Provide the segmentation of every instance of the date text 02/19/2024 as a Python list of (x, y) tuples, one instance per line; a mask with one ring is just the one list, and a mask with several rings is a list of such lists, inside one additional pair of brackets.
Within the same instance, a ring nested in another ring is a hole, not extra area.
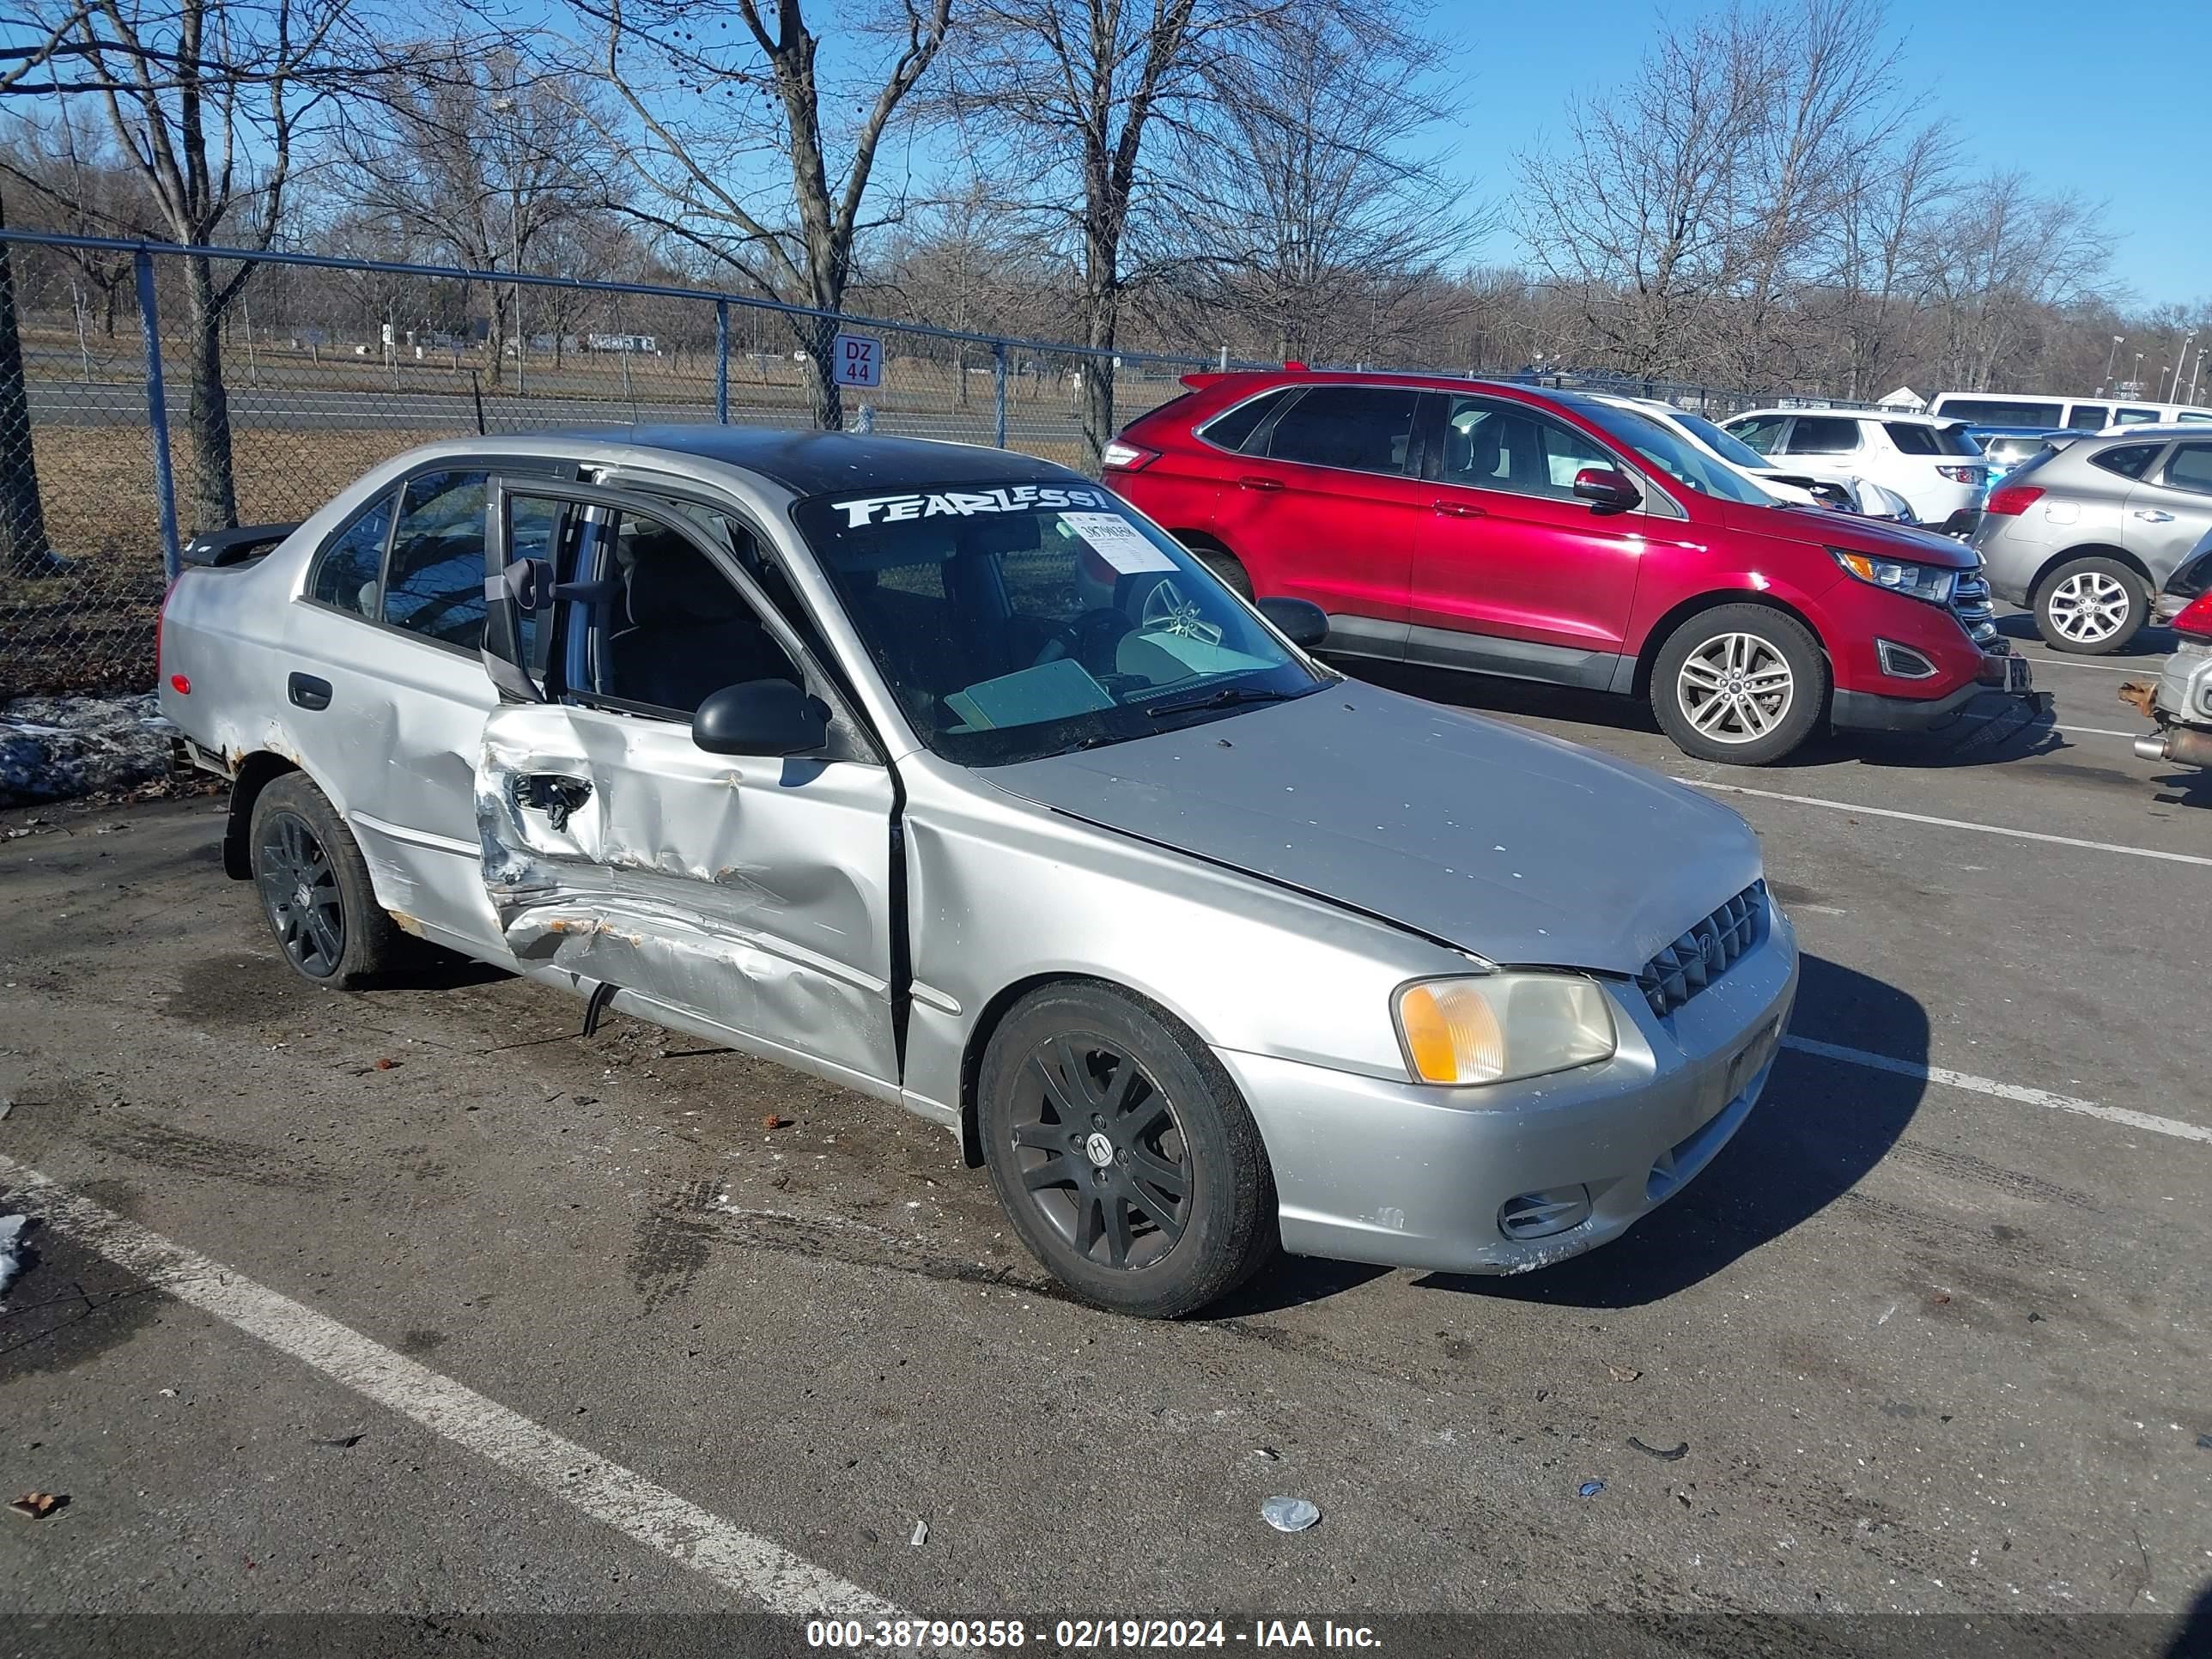
[(1234, 1645), (1256, 1649), (1380, 1649), (1381, 1638), (1370, 1626), (1303, 1620), (1254, 1620), (1247, 1628), (1232, 1626), (1224, 1620), (1060, 1619), (1050, 1626), (1033, 1629), (1023, 1620), (816, 1620), (808, 1622), (805, 1632), (809, 1647), (832, 1649), (1004, 1650), (1035, 1646), (1048, 1651), (1223, 1649)]

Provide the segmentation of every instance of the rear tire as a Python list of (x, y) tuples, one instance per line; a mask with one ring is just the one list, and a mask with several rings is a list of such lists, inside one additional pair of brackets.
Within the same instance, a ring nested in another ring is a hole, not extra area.
[(1769, 606), (1734, 603), (1701, 612), (1681, 623), (1662, 647), (1652, 670), (1649, 697), (1661, 726), (1681, 750), (1697, 758), (1753, 766), (1773, 763), (1794, 751), (1812, 734), (1826, 713), (1831, 686), (1830, 665), (1814, 635), (1798, 620)]
[(1210, 1304), (1245, 1282), (1277, 1248), (1276, 1198), (1267, 1159), (1255, 1126), (1232, 1081), (1201, 1042), (1133, 994), (1098, 984), (1060, 984), (1036, 991), (1010, 1011), (993, 1036), (978, 1078), (978, 1128), (994, 1188), (1025, 1245), (1052, 1273), (1083, 1299), (1110, 1310), (1146, 1318), (1175, 1318)]
[(2051, 572), (2039, 586), (2033, 608), (2039, 634), (2053, 649), (2073, 654), (2102, 655), (2121, 649), (2141, 630), (2148, 615), (2148, 591), (2141, 575), (2128, 566), (2110, 557), (2089, 556), (2068, 561)]
[(398, 966), (409, 942), (376, 899), (365, 864), (354, 839), (326, 799), (306, 775), (294, 771), (268, 784), (254, 799), (249, 823), (248, 849), (254, 885), (280, 949), (294, 969), (313, 983), (330, 988), (355, 989)]

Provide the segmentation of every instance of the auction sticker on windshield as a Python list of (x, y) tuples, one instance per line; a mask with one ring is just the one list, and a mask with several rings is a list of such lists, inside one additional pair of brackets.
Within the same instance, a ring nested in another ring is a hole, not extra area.
[(1066, 512), (1060, 514), (1060, 522), (1095, 550), (1115, 571), (1122, 574), (1176, 571), (1176, 563), (1127, 520), (1111, 513)]

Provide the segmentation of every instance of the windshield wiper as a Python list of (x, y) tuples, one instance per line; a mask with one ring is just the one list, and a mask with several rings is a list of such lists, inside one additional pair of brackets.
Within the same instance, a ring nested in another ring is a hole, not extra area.
[(1208, 694), (1171, 702), (1152, 705), (1146, 711), (1148, 716), (1156, 719), (1192, 711), (1244, 703), (1268, 702), (1293, 700), (1305, 693), (1243, 687), (1227, 687)]

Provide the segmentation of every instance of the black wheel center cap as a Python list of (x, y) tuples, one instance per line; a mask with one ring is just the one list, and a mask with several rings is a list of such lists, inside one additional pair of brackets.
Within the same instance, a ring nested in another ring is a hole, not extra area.
[(1115, 1160), (1115, 1150), (1112, 1142), (1103, 1133), (1093, 1131), (1085, 1140), (1084, 1148), (1086, 1156), (1094, 1167), (1102, 1170), (1110, 1167)]

